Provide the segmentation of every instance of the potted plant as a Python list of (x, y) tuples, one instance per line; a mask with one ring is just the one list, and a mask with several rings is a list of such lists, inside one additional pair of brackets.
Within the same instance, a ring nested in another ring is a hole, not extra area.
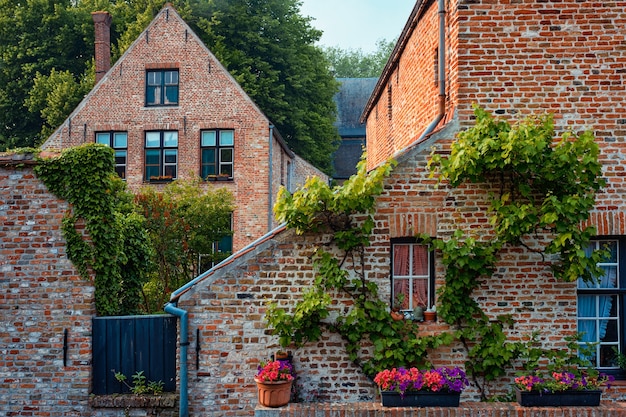
[(260, 404), (267, 407), (280, 407), (289, 403), (293, 381), (292, 366), (286, 361), (277, 361), (261, 362), (258, 371), (254, 379), (257, 385), (258, 393), (258, 399)]
[(516, 401), (523, 406), (599, 406), (603, 386), (609, 387), (614, 378), (607, 375), (601, 374), (594, 370), (583, 370), (572, 369), (558, 372), (554, 371), (546, 377), (539, 372), (518, 376), (515, 380)]
[(435, 306), (433, 306), (426, 309), (423, 314), (424, 314), (424, 320), (427, 321), (432, 322), (436, 321), (437, 315)]
[(393, 305), (390, 314), (393, 320), (399, 321), (404, 319), (404, 314), (401, 312), (404, 302), (405, 295), (402, 293), (398, 293), (395, 297)]
[(388, 407), (409, 406), (426, 407), (424, 406), (458, 407), (461, 393), (469, 384), (464, 371), (458, 367), (450, 368), (444, 367), (422, 371), (414, 367), (409, 369), (401, 367), (379, 372), (373, 380), (378, 385), (381, 395), (382, 405)]

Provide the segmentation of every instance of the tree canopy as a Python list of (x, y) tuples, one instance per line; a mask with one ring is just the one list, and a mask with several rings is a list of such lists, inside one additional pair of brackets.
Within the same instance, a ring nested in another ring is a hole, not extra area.
[(330, 63), (332, 72), (336, 78), (367, 78), (380, 76), (396, 43), (396, 40), (389, 41), (382, 39), (376, 43), (377, 50), (371, 53), (365, 53), (360, 49), (343, 49), (339, 47), (324, 47), (323, 52), (326, 58)]
[[(313, 45), (321, 36), (321, 32), (311, 27), (310, 18), (300, 15), (300, 0), (173, 0), (172, 4), (209, 48), (226, 67), (277, 128), (294, 151), (329, 174), (331, 170), (331, 156), (338, 144), (338, 135), (334, 124), (336, 112), (333, 96), (338, 90), (338, 85), (329, 69), (329, 64), (321, 49)], [(21, 146), (32, 146), (41, 143), (68, 115), (93, 85), (93, 24), (90, 12), (98, 10), (108, 10), (113, 18), (111, 34), (112, 60), (118, 59), (165, 4), (166, 0), (30, 0), (19, 2), (0, 0), (0, 150)]]

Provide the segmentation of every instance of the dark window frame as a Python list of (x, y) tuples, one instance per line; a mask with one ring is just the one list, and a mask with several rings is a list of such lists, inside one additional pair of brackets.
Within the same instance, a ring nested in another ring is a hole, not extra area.
[[(178, 147), (179, 135), (177, 130), (150, 130), (144, 132), (144, 181), (149, 182), (158, 182), (171, 181), (177, 179), (178, 167)], [(159, 146), (148, 146), (148, 135), (152, 133), (159, 133)], [(158, 159), (159, 158), (158, 164), (148, 164), (148, 153), (155, 150), (159, 151)], [(176, 133), (176, 146), (166, 146), (166, 133)], [(165, 155), (169, 152), (175, 150), (175, 156), (176, 160), (174, 163), (166, 161), (169, 155)], [(151, 168), (155, 167), (158, 166), (158, 175), (153, 175)]]
[[(146, 69), (145, 84), (145, 107), (179, 106), (180, 75), (178, 69)], [(168, 77), (172, 74), (176, 74), (176, 81), (172, 82)], [(153, 80), (151, 76), (158, 77), (158, 80)], [(171, 99), (175, 97), (175, 101)]]
[[(126, 174), (128, 163), (128, 131), (113, 131), (101, 131), (95, 132), (95, 143), (104, 144), (114, 149), (115, 165), (115, 172), (124, 180), (126, 180)], [(125, 134), (125, 146), (118, 146), (116, 140), (116, 135), (120, 135)], [(109, 137), (106, 143), (101, 140), (101, 136), (105, 135)]]
[[(205, 180), (209, 180), (225, 179), (232, 180), (234, 176), (235, 142), (235, 129), (219, 129), (203, 129), (200, 133), (200, 176)], [(222, 135), (227, 132), (231, 134), (231, 144), (222, 144)], [(215, 145), (205, 145), (205, 134), (207, 134), (206, 138), (208, 141), (210, 133), (214, 133)], [(230, 153), (230, 160), (224, 160), (225, 153)], [(207, 161), (211, 159), (210, 163)]]
[[(602, 359), (601, 349), (611, 349), (611, 344), (614, 343), (622, 354), (626, 354), (626, 329), (623, 328), (626, 324), (626, 236), (604, 236), (594, 238), (591, 242), (596, 249), (601, 247), (602, 242), (616, 242), (617, 246), (615, 259), (617, 264), (616, 275), (616, 288), (589, 288), (579, 280), (576, 287), (577, 295), (576, 305), (577, 309), (576, 328), (580, 333), (583, 329), (580, 328), (580, 321), (595, 321), (599, 323), (604, 316), (599, 316), (596, 311), (596, 317), (581, 315), (581, 303), (580, 296), (616, 296), (617, 300), (615, 307), (616, 334), (617, 342), (599, 340), (602, 344), (595, 347), (596, 351), (595, 363), (592, 364), (600, 371), (622, 380), (626, 379), (626, 371), (616, 366), (603, 366), (599, 363)], [(616, 262), (604, 262), (599, 265), (610, 266)], [(600, 302), (599, 297), (595, 302)], [(594, 340), (598, 341), (597, 335)]]
[[(429, 305), (424, 307), (435, 306), (435, 294), (436, 290), (435, 285), (435, 280), (436, 276), (435, 271), (435, 256), (434, 252), (430, 246), (422, 241), (413, 237), (404, 237), (400, 238), (391, 238), (390, 243), (390, 306), (394, 308), (395, 295), (394, 282), (396, 279), (396, 275), (394, 269), (394, 246), (401, 244), (418, 245), (426, 247), (428, 259), (428, 292), (427, 297)], [(410, 311), (416, 307), (412, 305), (412, 298), (409, 302), (410, 308), (402, 311)]]

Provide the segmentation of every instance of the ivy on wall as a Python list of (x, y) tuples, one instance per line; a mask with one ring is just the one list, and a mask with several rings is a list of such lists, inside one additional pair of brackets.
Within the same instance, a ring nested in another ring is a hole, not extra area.
[(53, 194), (69, 203), (70, 207), (63, 220), (62, 229), (67, 245), (67, 255), (83, 278), (89, 279), (92, 273), (94, 277), (96, 312), (100, 316), (131, 314), (137, 313), (141, 295), (141, 288), (151, 267), (152, 250), (144, 226), (145, 218), (134, 211), (133, 196), (126, 189), (126, 185), (115, 173), (114, 153), (111, 148), (98, 144), (88, 144), (64, 150), (58, 157), (38, 158), (38, 164), (33, 170)]
[(529, 117), (513, 124), (490, 116), (484, 109), (474, 106), (476, 121), (473, 127), (459, 134), (447, 158), (433, 150), (429, 164), (432, 176), (454, 188), (464, 183), (490, 183), (500, 192), (489, 195), (490, 230), (474, 230), (471, 237), (459, 230), (446, 240), (424, 236), (439, 251), (446, 269), (445, 286), (439, 290), (438, 309), (440, 317), (457, 328), (456, 336), (465, 346), (468, 356), (465, 367), (486, 400), (486, 383), (504, 375), (508, 366), (526, 349), (522, 343), (508, 343), (504, 328), (514, 325), (511, 316), (502, 316), (493, 321), (485, 314), (471, 295), (479, 284), (493, 274), (499, 251), (506, 246), (520, 246), (536, 254), (549, 263), (555, 278), (566, 281), (575, 281), (580, 277), (589, 282), (603, 273), (597, 265), (606, 255), (605, 250), (596, 250), (589, 256), (585, 251), (596, 232), (593, 226), (581, 227), (595, 205), (595, 195), (606, 183), (601, 177), (602, 165), (598, 160), (599, 148), (591, 131), (578, 134), (567, 132), (555, 140), (553, 116), (548, 114), (538, 117)]

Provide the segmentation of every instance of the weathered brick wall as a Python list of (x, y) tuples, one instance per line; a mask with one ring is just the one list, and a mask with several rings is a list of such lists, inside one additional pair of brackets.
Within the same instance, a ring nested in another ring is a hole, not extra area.
[[(65, 244), (61, 231), (61, 222), (68, 205), (54, 197), (34, 175), (30, 166), (0, 166), (0, 286), (0, 416), (90, 416), (87, 402), (91, 381), (91, 318), (95, 311), (93, 284), (80, 277), (66, 256)], [(64, 334), (67, 330), (67, 356), (64, 364)]]

